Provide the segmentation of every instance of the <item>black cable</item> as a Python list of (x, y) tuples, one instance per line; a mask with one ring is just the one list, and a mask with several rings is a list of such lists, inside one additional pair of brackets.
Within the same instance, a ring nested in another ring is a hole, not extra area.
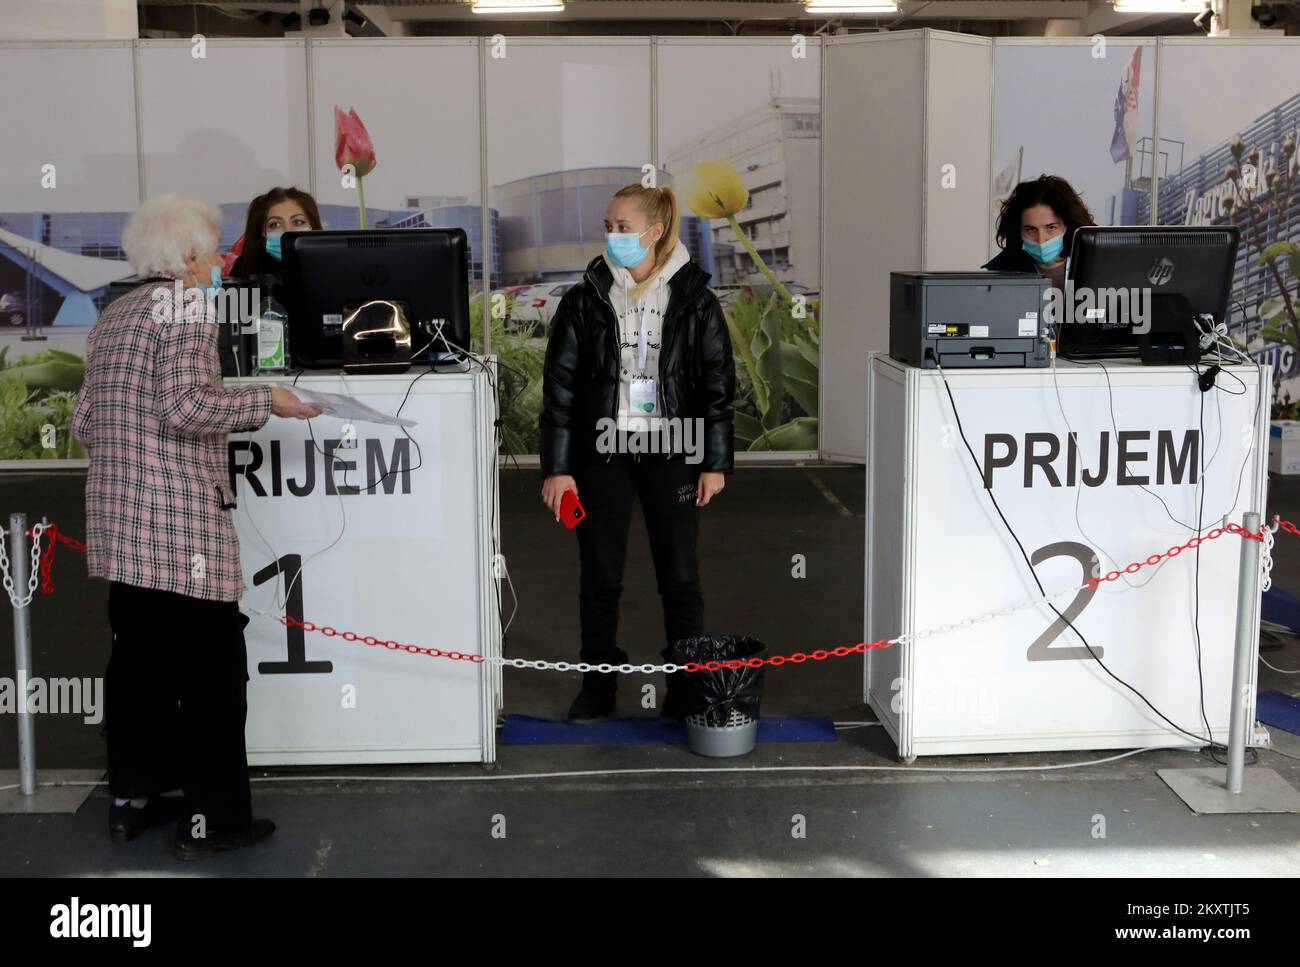
[[(1208, 735), (1212, 736), (1212, 731), (1205, 708), (1202, 650), (1199, 622), (1199, 574), (1201, 555), (1201, 543), (1199, 539), (1195, 551), (1194, 578), (1194, 618), (1193, 623), (1200, 703), (1200, 713)], [(1203, 527), (1206, 486), (1205, 477), (1206, 466), (1204, 450), (1204, 405), (1205, 395), (1213, 385), (1214, 366), (1207, 374), (1211, 377), (1208, 386), (1203, 380), (1197, 366), (1198, 384), (1201, 391), (1199, 395), (1199, 429), (1202, 445), (1198, 449), (1200, 457), (1200, 477), (1198, 481), (1199, 498), (1198, 503), (1196, 537), (1201, 538)], [(1210, 756), (1219, 762), (1213, 751), (1213, 744), (1210, 745)]]
[[(1096, 662), (1111, 678), (1131, 691), (1162, 720), (1175, 730), (1195, 740), (1198, 744), (1208, 742), (1212, 748), (1216, 744), (1211, 735), (1207, 738), (1191, 732), (1174, 723), (1154, 706), (1143, 693), (1111, 671), (1096, 653), (1085, 637), (1064, 614), (1051, 603), (1021, 542), (999, 505), (991, 487), (985, 487), (986, 491), (993, 506), (1007, 531), (1012, 537), (1025, 563), (1034, 582), (1048, 607), (1073, 631)], [(978, 475), (983, 479), (984, 473), (965, 434), (951, 389), (941, 365), (935, 359), (936, 365), (950, 402), (959, 434), (976, 469)], [(1227, 747), (1218, 744), (1221, 749)]]
[[(1097, 367), (1101, 369), (1106, 380), (1108, 392), (1108, 405), (1111, 418), (1112, 428), (1118, 438), (1118, 432), (1117, 420), (1114, 409), (1114, 399), (1113, 388), (1108, 370), (1104, 363), (1100, 361), (1078, 359), (1070, 361)], [(1161, 505), (1169, 519), (1184, 530), (1191, 531), (1192, 526), (1176, 518), (1162, 497), (1142, 484), (1136, 484), (1140, 489), (1157, 500)], [(1198, 453), (1204, 449), (1204, 441), (1203, 436), (1198, 447)]]
[[(416, 447), (417, 463), (403, 472), (411, 473), (423, 466), (422, 451), (419, 444), (401, 424), (396, 424), (402, 432)], [(409, 398), (413, 385), (434, 370), (431, 365), (430, 368), (409, 382), (405, 395), (394, 416), (399, 417)], [(307, 423), (312, 445), (327, 461), (337, 460), (341, 464), (341, 458), (327, 453), (316, 443), (310, 418)], [(367, 486), (366, 491), (372, 491), (391, 476), (399, 471), (390, 470), (372, 484)], [(291, 385), (295, 386), (303, 371), (299, 369)], [(334, 468), (331, 462), (327, 466), (327, 472), (332, 476)], [(346, 487), (348, 468), (344, 466), (344, 487)]]

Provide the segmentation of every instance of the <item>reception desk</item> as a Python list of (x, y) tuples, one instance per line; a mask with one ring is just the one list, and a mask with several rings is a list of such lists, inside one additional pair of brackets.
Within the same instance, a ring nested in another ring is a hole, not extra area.
[[(865, 697), (906, 760), (925, 755), (1197, 745), (1197, 740), (1164, 723), (1122, 679), (1178, 727), (1204, 737), (1201, 700), (1215, 740), (1227, 742), (1240, 549), (1238, 537), (1226, 535), (1164, 562), (1070, 594), (1090, 577), (1105, 575), (1191, 539), (1203, 497), (1203, 530), (1241, 521), (1243, 511), (1264, 511), (1271, 370), (1225, 364), (1216, 387), (1203, 394), (1191, 369), (1109, 361), (1103, 367), (1060, 361), (1051, 369), (922, 370), (876, 354), (868, 359), (866, 589), (866, 641), (934, 630), (923, 638), (866, 653)], [(1052, 601), (1087, 640), (1087, 647), (1042, 601), (1016, 538), (1047, 593), (1068, 592)], [(1254, 600), (1249, 712), (1253, 723), (1259, 601)], [(1035, 605), (952, 629), (948, 627), (1037, 600)], [(989, 495), (994, 495), (1008, 523), (1001, 521)]]
[[(501, 701), (499, 666), (414, 654), (287, 626), (266, 616), (287, 614), (299, 620), (386, 641), (489, 656), (500, 655), (497, 483), (495, 407), (488, 375), (476, 365), (473, 372), (429, 373), (425, 367), (399, 375), (344, 376), (336, 372), (303, 374), (295, 382), (299, 388), (350, 395), (379, 411), (415, 420), (415, 426), (402, 427), (322, 415), (310, 421), (272, 420), (258, 432), (230, 435), (230, 463), (238, 503), (232, 515), (239, 536), (246, 592), (240, 604), (252, 617), (246, 633), (249, 671), (247, 745), (251, 765), (494, 762), (496, 717)], [(291, 376), (257, 380), (294, 386)]]

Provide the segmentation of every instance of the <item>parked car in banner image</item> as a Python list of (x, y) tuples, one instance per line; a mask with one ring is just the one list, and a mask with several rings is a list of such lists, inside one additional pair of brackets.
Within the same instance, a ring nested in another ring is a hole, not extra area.
[(0, 295), (0, 325), (17, 327), (25, 325), (27, 320), (26, 303), (25, 297), (21, 293), (13, 292)]
[(577, 283), (571, 281), (557, 283), (553, 282), (532, 285), (515, 294), (507, 323), (507, 327), (524, 330), (540, 328), (544, 330), (557, 310), (562, 296)]

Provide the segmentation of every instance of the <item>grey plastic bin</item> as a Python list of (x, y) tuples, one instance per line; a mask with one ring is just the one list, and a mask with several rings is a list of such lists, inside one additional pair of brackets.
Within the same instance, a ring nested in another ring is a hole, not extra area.
[[(694, 671), (685, 676), (691, 692), (685, 720), (689, 747), (696, 754), (711, 757), (735, 757), (753, 752), (756, 742), (764, 668), (745, 667)], [(677, 642), (670, 651), (671, 659), (678, 664), (717, 662), (758, 658), (765, 654), (765, 646), (756, 639), (740, 636), (706, 635)]]

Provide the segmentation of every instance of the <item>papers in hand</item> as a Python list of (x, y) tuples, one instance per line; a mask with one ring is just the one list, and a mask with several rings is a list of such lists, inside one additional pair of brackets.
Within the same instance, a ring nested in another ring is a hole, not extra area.
[(417, 425), (417, 421), (411, 419), (388, 415), (379, 411), (355, 398), (344, 394), (318, 392), (294, 385), (290, 390), (306, 403), (319, 405), (322, 409), (322, 414), (347, 420), (354, 420), (379, 424), (409, 427)]

